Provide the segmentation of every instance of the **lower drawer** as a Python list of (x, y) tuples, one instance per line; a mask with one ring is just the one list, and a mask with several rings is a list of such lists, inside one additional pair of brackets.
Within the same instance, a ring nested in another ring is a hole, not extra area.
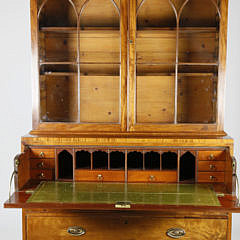
[(112, 214), (88, 214), (74, 214), (66, 216), (53, 216), (49, 215), (45, 216), (28, 216), (26, 219), (26, 240), (46, 240), (50, 239), (63, 240), (79, 239), (94, 240), (159, 240), (166, 240), (174, 239), (174, 235), (183, 235), (178, 239), (197, 240), (227, 240), (227, 219), (198, 219), (190, 218), (186, 219), (182, 218), (155, 217), (145, 216), (144, 214), (137, 216), (130, 216), (126, 213)]

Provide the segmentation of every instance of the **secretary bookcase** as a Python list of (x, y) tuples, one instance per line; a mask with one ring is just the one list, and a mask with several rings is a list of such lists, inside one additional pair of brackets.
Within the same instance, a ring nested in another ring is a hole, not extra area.
[(14, 158), (14, 173), (11, 178), (15, 183), (15, 192), (10, 188), (9, 198), (3, 205), (8, 208), (23, 208), (23, 240), (38, 240), (55, 239), (70, 240), (75, 238), (117, 240), (142, 239), (157, 240), (155, 239), (231, 240), (231, 217), (233, 212), (240, 212), (236, 171), (237, 161), (233, 155), (233, 140), (224, 131), (223, 126), (228, 0), (31, 0), (32, 68), (33, 92), (33, 127), (29, 134), (21, 138), (22, 152)]

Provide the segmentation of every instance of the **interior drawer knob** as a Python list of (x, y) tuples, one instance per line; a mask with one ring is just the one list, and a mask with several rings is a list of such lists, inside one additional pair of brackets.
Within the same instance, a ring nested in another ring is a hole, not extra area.
[(39, 178), (42, 178), (40, 179), (45, 178), (45, 174), (43, 172), (39, 174)]
[(176, 239), (178, 239), (182, 237), (186, 234), (184, 229), (180, 228), (171, 228), (167, 230), (166, 235), (169, 237)]
[(150, 181), (155, 181), (155, 176), (154, 175), (150, 175), (149, 178)]
[(209, 168), (213, 170), (214, 168), (215, 170), (216, 166), (211, 164), (210, 163)]
[(214, 176), (210, 176), (210, 178), (209, 176), (210, 180), (215, 180), (217, 178)]
[(210, 154), (208, 158), (210, 159), (208, 160), (214, 160), (215, 158), (214, 154)]
[(44, 166), (44, 162), (41, 162), (37, 164), (38, 169), (39, 168), (43, 168)]
[(46, 157), (45, 156), (44, 152), (40, 152), (39, 156), (42, 158)]
[(102, 174), (98, 174), (97, 177), (98, 180), (103, 180), (103, 175)]
[(78, 226), (71, 226), (73, 227), (69, 227), (67, 230), (67, 231), (70, 235), (77, 236), (81, 236), (85, 234), (86, 232), (87, 231), (83, 228)]

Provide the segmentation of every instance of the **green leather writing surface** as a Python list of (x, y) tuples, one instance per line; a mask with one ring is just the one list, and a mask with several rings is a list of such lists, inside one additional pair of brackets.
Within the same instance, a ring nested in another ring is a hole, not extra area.
[(109, 183), (63, 182), (42, 182), (37, 188), (27, 202), (66, 203), (102, 203), (113, 204), (117, 202), (129, 202), (132, 204), (177, 205), (213, 206), (221, 206), (215, 192), (209, 184), (171, 184), (127, 183)]

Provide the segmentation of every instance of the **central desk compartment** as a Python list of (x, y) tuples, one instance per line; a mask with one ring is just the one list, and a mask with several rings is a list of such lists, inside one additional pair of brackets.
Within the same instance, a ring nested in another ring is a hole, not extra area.
[[(81, 146), (74, 148), (56, 148), (55, 165), (55, 180), (102, 182), (128, 182), (135, 183), (139, 182), (172, 183), (194, 183), (198, 182), (205, 183), (210, 183), (215, 182), (220, 183), (224, 183), (225, 179), (225, 173), (227, 152), (227, 148), (213, 148), (215, 149), (194, 147), (190, 148), (167, 148), (163, 147), (155, 148), (141, 147), (143, 148), (119, 147), (110, 147), (112, 146), (96, 147)], [(52, 174), (50, 178), (39, 178), (42, 180), (54, 180), (54, 176)], [(37, 148), (37, 151), (35, 155), (40, 153)], [(35, 152), (35, 148), (31, 151)], [(37, 160), (35, 156), (34, 161)]]

